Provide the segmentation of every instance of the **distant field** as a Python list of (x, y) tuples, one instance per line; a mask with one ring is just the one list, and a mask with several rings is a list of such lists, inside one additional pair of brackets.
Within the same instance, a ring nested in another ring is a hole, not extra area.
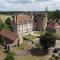
[(0, 14), (0, 19), (3, 21), (5, 21), (7, 18), (13, 16), (11, 15)]

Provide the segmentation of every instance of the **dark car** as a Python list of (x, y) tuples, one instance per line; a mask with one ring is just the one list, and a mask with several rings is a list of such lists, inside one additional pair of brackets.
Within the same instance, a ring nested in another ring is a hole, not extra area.
[(56, 53), (60, 51), (60, 48), (55, 48), (53, 51), (53, 53)]

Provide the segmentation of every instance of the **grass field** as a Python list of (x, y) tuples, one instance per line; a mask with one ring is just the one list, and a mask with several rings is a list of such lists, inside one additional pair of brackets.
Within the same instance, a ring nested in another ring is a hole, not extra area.
[(38, 38), (37, 37), (33, 35), (27, 35), (23, 37), (26, 38), (24, 39), (31, 40)]
[(40, 36), (41, 36), (42, 33), (43, 35), (47, 32), (46, 31), (42, 32), (43, 31), (38, 31), (33, 33), (36, 34)]
[(0, 14), (0, 18), (3, 22), (4, 21), (9, 17), (11, 17), (11, 15), (6, 15)]
[(15, 60), (47, 60), (47, 56), (37, 56), (28, 55), (24, 56), (15, 56)]

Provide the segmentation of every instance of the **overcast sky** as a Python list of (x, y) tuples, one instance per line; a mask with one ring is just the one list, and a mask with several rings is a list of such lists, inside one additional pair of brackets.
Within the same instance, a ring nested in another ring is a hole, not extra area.
[(54, 10), (59, 9), (60, 11), (60, 0), (0, 0), (0, 11), (40, 11), (45, 10), (45, 9), (48, 5), (48, 10)]

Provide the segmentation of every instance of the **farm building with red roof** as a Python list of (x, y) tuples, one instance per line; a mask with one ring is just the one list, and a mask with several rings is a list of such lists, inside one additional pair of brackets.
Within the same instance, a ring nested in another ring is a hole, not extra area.
[(18, 39), (19, 41), (18, 36), (15, 32), (5, 31), (7, 30), (1, 30), (0, 33), (0, 40), (3, 44), (6, 48), (7, 46), (7, 49), (12, 47), (18, 45)]
[(50, 22), (47, 27), (48, 32), (49, 31), (53, 31), (56, 32), (60, 31), (60, 25), (56, 22)]

